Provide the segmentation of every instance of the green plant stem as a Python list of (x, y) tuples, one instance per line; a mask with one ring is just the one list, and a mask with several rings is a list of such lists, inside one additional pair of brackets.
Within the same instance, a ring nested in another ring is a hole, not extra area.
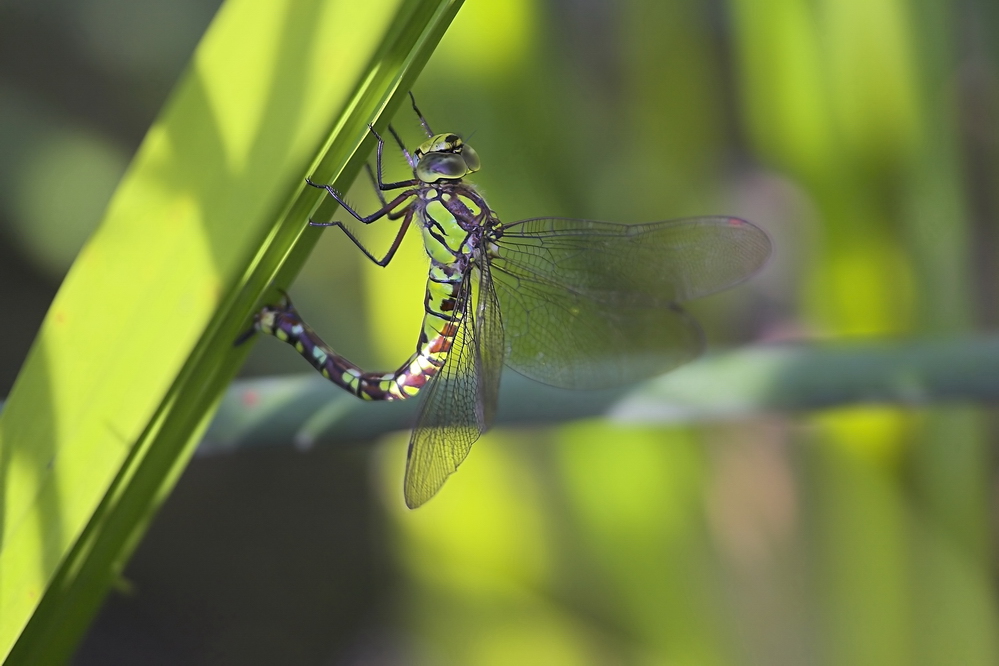
[[(768, 413), (796, 413), (861, 404), (925, 406), (943, 403), (978, 403), (999, 400), (999, 336), (932, 341), (871, 341), (846, 343), (765, 345), (712, 355), (636, 387), (602, 391), (568, 391), (545, 386), (508, 371), (503, 378), (497, 426), (526, 426), (563, 423), (576, 419), (605, 416), (633, 423), (681, 423), (742, 418)], [(393, 403), (366, 403), (351, 397), (316, 374), (236, 381), (230, 388), (198, 451), (201, 455), (259, 446), (292, 445), (306, 448), (315, 445), (335, 445), (363, 441), (410, 427), (414, 419), (418, 400)]]

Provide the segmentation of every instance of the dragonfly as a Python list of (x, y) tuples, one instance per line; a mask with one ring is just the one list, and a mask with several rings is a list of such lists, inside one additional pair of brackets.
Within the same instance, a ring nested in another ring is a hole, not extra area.
[(503, 366), (544, 384), (571, 389), (600, 389), (621, 386), (664, 373), (696, 357), (704, 348), (703, 332), (680, 304), (737, 285), (761, 268), (772, 252), (768, 234), (748, 221), (730, 216), (695, 217), (633, 225), (545, 216), (504, 224), (467, 177), (481, 168), (479, 154), (456, 133), (434, 133), (411, 95), (412, 105), (427, 139), (410, 152), (390, 124), (389, 129), (412, 172), (412, 178), (391, 183), (383, 180), (384, 139), (370, 126), (377, 140), (375, 173), (366, 165), (382, 207), (365, 217), (352, 208), (335, 188), (306, 179), (307, 184), (324, 190), (356, 221), (366, 225), (384, 219), (402, 221), (388, 251), (380, 258), (367, 249), (343, 222), (309, 222), (314, 226), (337, 226), (375, 265), (388, 266), (410, 226), (416, 221), (429, 261), (422, 325), (415, 353), (393, 372), (367, 372), (336, 352), (303, 320), (285, 293), (278, 304), (265, 306), (255, 316), (252, 330), (274, 336), (291, 345), (329, 381), (364, 400), (402, 400), (420, 396), (422, 401), (408, 447), (404, 486), (405, 504), (414, 509), (432, 498), (465, 459), (475, 441), (495, 422)]

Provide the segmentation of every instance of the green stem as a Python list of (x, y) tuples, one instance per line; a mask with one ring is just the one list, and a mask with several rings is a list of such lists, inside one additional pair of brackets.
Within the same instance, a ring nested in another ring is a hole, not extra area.
[[(874, 341), (828, 344), (794, 344), (759, 346), (715, 354), (634, 388), (601, 391), (569, 391), (548, 387), (509, 371), (504, 375), (497, 426), (525, 426), (563, 423), (575, 419), (605, 416), (639, 423), (678, 423), (750, 417), (769, 412), (794, 413), (859, 404), (918, 406), (958, 402), (975, 403), (999, 400), (999, 336), (932, 341)], [(362, 402), (336, 388), (317, 374), (237, 381), (230, 389), (198, 452), (205, 454), (247, 447), (294, 443), (299, 446), (338, 444), (366, 440), (411, 426), (418, 400), (387, 404)]]

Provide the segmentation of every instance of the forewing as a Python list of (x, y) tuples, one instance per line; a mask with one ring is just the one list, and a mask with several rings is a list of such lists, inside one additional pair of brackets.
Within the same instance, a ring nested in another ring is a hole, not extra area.
[(743, 281), (763, 264), (771, 251), (768, 236), (745, 220), (714, 217), (634, 225), (554, 218), (527, 220), (504, 228), (499, 255), (493, 261), (495, 280), (503, 310), (508, 364), (517, 371), (540, 382), (567, 388), (606, 388), (660, 374), (696, 357), (703, 349), (703, 337), (697, 324), (677, 303), (709, 294)]
[(502, 367), (502, 331), (499, 338), (500, 351), (482, 350), (476, 336), (488, 336), (491, 329), (488, 319), (491, 309), (487, 298), (485, 311), (480, 301), (480, 314), (476, 318), (471, 297), (471, 278), (467, 275), (458, 296), (455, 310), (463, 315), (449, 353), (442, 368), (423, 389), (423, 404), (410, 441), (404, 484), (405, 501), (410, 508), (416, 508), (434, 496), (466, 457), (472, 445), (488, 427), (494, 414), (499, 371), (490, 373), (497, 354)]
[(526, 220), (502, 227), (501, 254), (492, 264), (508, 274), (560, 285), (578, 294), (598, 300), (644, 305), (682, 302), (715, 293), (745, 280), (765, 263), (771, 252), (771, 243), (765, 232), (747, 221), (728, 217), (701, 217), (633, 225), (562, 218), (541, 218)]

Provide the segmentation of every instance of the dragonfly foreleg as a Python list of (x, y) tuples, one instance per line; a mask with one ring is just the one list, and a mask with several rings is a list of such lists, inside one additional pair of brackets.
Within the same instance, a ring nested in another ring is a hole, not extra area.
[(421, 124), (427, 134), (428, 138), (435, 136), (424, 116), (418, 107), (415, 99), (415, 95), (410, 90), (409, 94), (414, 112), (416, 113), (419, 118)]
[(393, 126), (389, 124), (388, 128), (401, 152), (402, 152), (405, 158), (412, 168), (415, 168), (418, 161), (412, 155), (405, 145), (400, 136)]
[(383, 192), (379, 185), (378, 180), (374, 172), (369, 163), (365, 163), (365, 168), (376, 194), (383, 207), (387, 205), (387, 201), (384, 196)]
[[(366, 257), (378, 266), (383, 267), (387, 266), (391, 261), (399, 247), (404, 236), (412, 220), (412, 210), (407, 208), (398, 215), (405, 215), (395, 238), (389, 249), (381, 259), (376, 258), (350, 230), (346, 226), (339, 222), (334, 222), (320, 226), (335, 226), (340, 228), (345, 234)], [(387, 216), (391, 219), (397, 219), (398, 216), (393, 217), (394, 213)]]
[[(385, 140), (374, 128), (370, 123), (368, 126), (372, 134), (377, 138), (376, 161), (377, 179), (376, 184), (378, 189), (382, 191), (387, 191), (404, 187), (411, 187), (420, 183), (418, 179), (413, 179), (388, 183), (383, 183), (383, 155)], [(389, 129), (395, 138), (403, 153), (407, 162), (411, 168), (415, 168), (416, 162), (412, 156), (402, 143), (398, 135), (390, 124)]]
[[(408, 190), (400, 194), (394, 199), (370, 215), (363, 216), (356, 212), (332, 186), (315, 183), (306, 177), (306, 184), (319, 189), (325, 189), (340, 205), (346, 211), (357, 220), (365, 224), (369, 224), (387, 215), (392, 219), (391, 215), (392, 211), (404, 203), (406, 199), (416, 194), (417, 190)], [(339, 222), (333, 222), (323, 223), (310, 220), (309, 225), (314, 226), (338, 226)]]

